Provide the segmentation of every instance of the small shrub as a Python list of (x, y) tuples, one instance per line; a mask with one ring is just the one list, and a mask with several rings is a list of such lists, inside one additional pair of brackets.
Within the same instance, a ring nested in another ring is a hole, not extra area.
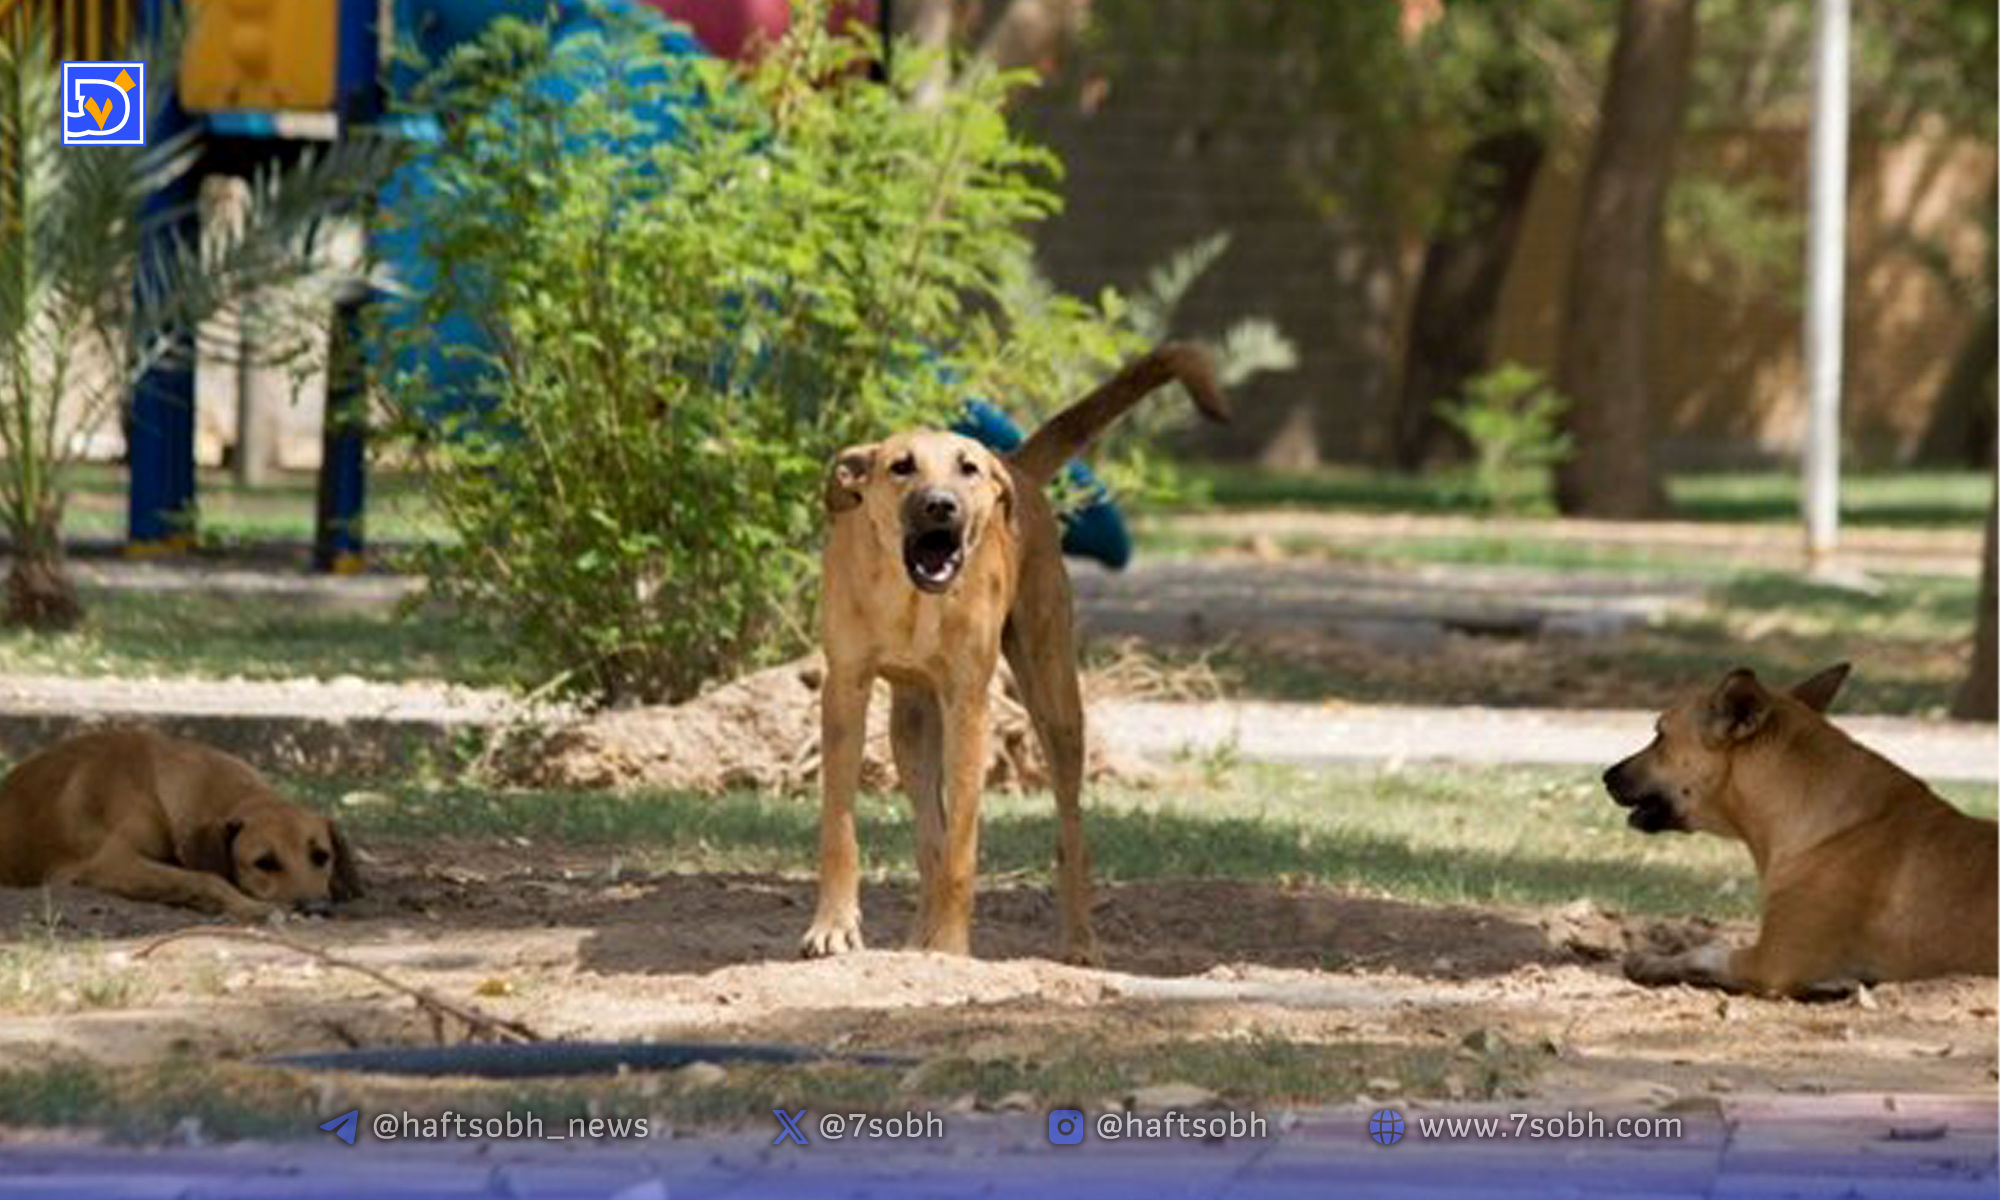
[[(1031, 428), (1094, 387), (1124, 360), (1179, 333), (1177, 314), (1189, 292), (1227, 252), (1232, 237), (1219, 231), (1169, 253), (1128, 296), (1107, 289), (1095, 306), (1061, 295), (1029, 259), (1006, 277), (998, 295), (1008, 318), (1003, 334), (1013, 344), (995, 358), (998, 374), (989, 383), (999, 391), (1022, 396), (1021, 408), (1014, 415)], [(1091, 453), (1100, 478), (1111, 493), (1143, 503), (1180, 503), (1205, 499), (1199, 483), (1161, 453), (1171, 436), (1195, 422), (1193, 405), (1183, 396), (1143, 404), (1100, 436)], [(1271, 319), (1247, 315), (1228, 326), (1212, 346), (1220, 385), (1231, 393), (1259, 373), (1289, 371), (1297, 366), (1297, 349)], [(1083, 499), (1068, 495), (1060, 479), (1056, 489), (1059, 503)]]
[[(905, 425), (946, 423), (967, 395), (987, 395), (1004, 406), (1051, 384), (1050, 354), (1027, 349), (999, 290), (1029, 254), (1028, 229), (1058, 204), (1047, 186), (1060, 164), (1010, 131), (1001, 108), (1018, 76), (977, 79), (919, 111), (907, 99), (925, 69), (920, 56), (900, 54), (889, 87), (867, 81), (858, 64), (873, 51), (864, 34), (830, 36), (811, 18), (752, 67), (667, 55), (644, 26), (610, 19), (604, 32), (551, 40), (545, 28), (504, 20), (434, 74), (423, 103), (445, 114), (443, 138), (421, 157), (432, 186), (391, 215), (417, 234), (438, 278), (384, 334), (391, 347), (416, 348), (448, 314), (469, 314), (492, 346), (461, 351), (477, 360), (487, 411), (434, 426), (439, 413), (465, 401), (416, 368), (390, 370), (386, 385), (457, 543), (432, 551), (430, 583), (462, 612), (505, 633), (516, 679), (599, 700), (673, 700), (807, 641), (824, 464), (835, 450)], [(1096, 307), (1061, 298), (1062, 334), (1114, 360), (1126, 348)], [(672, 141), (649, 138), (641, 116), (686, 96)]]
[(1559, 426), (1568, 402), (1549, 386), (1540, 372), (1508, 362), (1469, 381), (1463, 398), (1438, 405), (1439, 415), (1466, 438), (1475, 452), (1467, 483), (1477, 501), (1489, 512), (1511, 514), (1546, 509), (1550, 471), (1569, 456), (1572, 440)]

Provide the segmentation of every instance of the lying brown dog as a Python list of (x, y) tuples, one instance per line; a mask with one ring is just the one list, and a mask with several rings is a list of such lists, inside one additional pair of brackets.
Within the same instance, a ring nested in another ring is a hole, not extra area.
[(999, 456), (972, 439), (941, 432), (911, 432), (840, 452), (830, 470), (824, 497), (831, 522), (824, 557), (823, 632), (827, 668), (822, 695), (823, 798), (817, 911), (801, 947), (811, 957), (861, 948), (857, 846), (851, 805), (860, 779), (868, 701), (877, 675), (892, 684), (891, 741), (901, 783), (914, 803), (920, 892), (914, 947), (967, 954), (975, 883), (980, 794), (985, 772), (989, 686), (1004, 650), (1049, 762), (1059, 819), (1058, 882), (1066, 958), (1093, 962), (1099, 955), (1090, 924), (1088, 865), (1079, 812), (1085, 745), (1068, 579), (1061, 559), (1059, 524), (1043, 488), (1098, 432), (1159, 386), (1179, 378), (1205, 414), (1220, 420), (1227, 413), (1205, 355), (1187, 346), (1167, 345), (1132, 363), (1105, 385), (1051, 420), (1008, 457)]
[(1734, 670), (1710, 693), (1691, 697), (1662, 714), (1652, 744), (1604, 773), (1606, 788), (1641, 832), (1702, 831), (1745, 841), (1756, 865), (1762, 897), (1761, 925), (1755, 945), (1731, 952), (1717, 942), (1675, 955), (1636, 955), (1626, 961), (1627, 976), (1643, 984), (1687, 983), (1780, 996), (1823, 996), (1851, 990), (1853, 984), (1961, 973), (1995, 974), (2000, 847), (1995, 822), (1962, 815), (1910, 774), (1848, 737), (1823, 715), (1849, 672), (1841, 663), (1782, 693), (1769, 692), (1749, 670)]
[(335, 823), (289, 804), (250, 765), (213, 748), (141, 728), (122, 728), (86, 733), (58, 743), (21, 762), (0, 784), (0, 885), (75, 884), (139, 900), (187, 906), (246, 920), (262, 919), (291, 908), (314, 913), (361, 893), (352, 853)]

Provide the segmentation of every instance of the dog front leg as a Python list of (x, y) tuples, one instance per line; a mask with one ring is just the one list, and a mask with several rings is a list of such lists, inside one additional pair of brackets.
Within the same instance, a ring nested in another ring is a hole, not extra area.
[(871, 681), (868, 673), (829, 664), (821, 696), (821, 741), (822, 803), (819, 854), (818, 900), (814, 921), (802, 940), (801, 953), (808, 957), (828, 956), (862, 948), (858, 849), (853, 808), (860, 781), (866, 733), (866, 717)]
[(1719, 939), (1676, 954), (1635, 953), (1624, 959), (1624, 972), (1630, 981), (1647, 986), (1666, 986), (1680, 984), (1738, 992), (1750, 990), (1735, 967), (1736, 960), (1744, 951), (1733, 951)]
[(1812, 1001), (1838, 999), (1851, 994), (1857, 981), (1844, 969), (1848, 966), (1826, 950), (1839, 944), (1841, 915), (1822, 912), (1810, 899), (1779, 895), (1768, 902), (1755, 944), (1733, 950), (1719, 939), (1673, 954), (1634, 954), (1623, 965), (1629, 980), (1651, 986), (1682, 984), (1725, 991)]
[(936, 695), (926, 688), (899, 684), (892, 690), (891, 741), (899, 779), (913, 806), (916, 859), (919, 877), (918, 910), (907, 939), (909, 948), (921, 948), (930, 922), (930, 898), (943, 866), (946, 837), (946, 823), (942, 771), (943, 717)]
[(922, 881), (926, 892), (921, 905), (920, 946), (928, 950), (961, 955), (970, 954), (970, 932), (976, 887), (980, 810), (987, 763), (988, 692), (984, 684), (961, 688), (943, 698), (944, 834), (941, 861), (932, 878)]
[(187, 907), (251, 923), (268, 920), (282, 913), (275, 906), (248, 896), (219, 876), (157, 862), (143, 857), (113, 842), (87, 861), (52, 875), (48, 883), (82, 886), (136, 900)]

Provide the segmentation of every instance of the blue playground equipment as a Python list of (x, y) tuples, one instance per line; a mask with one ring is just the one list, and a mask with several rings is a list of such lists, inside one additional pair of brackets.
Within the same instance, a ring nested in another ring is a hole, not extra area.
[[(418, 141), (439, 136), (434, 120), (386, 111), (380, 16), (387, 12), (395, 38), (412, 44), (423, 59), (434, 62), (502, 16), (554, 20), (554, 43), (601, 27), (607, 17), (659, 20), (663, 46), (677, 53), (705, 53), (702, 44), (664, 21), (663, 9), (705, 30), (729, 53), (742, 52), (752, 27), (782, 28), (786, 8), (773, 0), (547, 0), (283, 0), (229, 0), (195, 25), (183, 50), (179, 95), (156, 125), (156, 138), (198, 121), (206, 126), (202, 162), (148, 204), (190, 213), (204, 174), (244, 175), (341, 135), (347, 126), (372, 125)], [(192, 547), (196, 494), (194, 373), (186, 354), (144, 376), (134, 389), (129, 430), (128, 555), (177, 553)], [(354, 294), (336, 301), (312, 562), (315, 570), (348, 573), (363, 568), (366, 489), (362, 314), (372, 297)], [(469, 317), (453, 316), (437, 324), (422, 363), (398, 362), (398, 367), (420, 366), (456, 400), (437, 420), (485, 408), (477, 356), (453, 352), (485, 340)], [(1066, 518), (1064, 550), (1120, 568), (1129, 560), (1132, 546), (1122, 518), (1087, 467), (1071, 464), (1071, 479), (1094, 499)], [(390, 223), (372, 232), (371, 254), (409, 288), (423, 290), (435, 278), (416, 233)], [(1018, 444), (1022, 435), (998, 408), (973, 401), (958, 430), (1004, 451)], [(390, 178), (376, 201), (387, 211), (430, 185), (418, 163)], [(157, 28), (177, 0), (139, 0), (139, 29)], [(667, 107), (646, 116), (656, 138), (674, 136), (674, 113)], [(554, 73), (545, 82), (560, 95), (586, 82)], [(390, 89), (413, 83), (400, 64), (385, 75)], [(890, 5), (884, 0), (875, 11), (886, 27)], [(402, 306), (387, 306), (383, 319), (394, 323)]]
[[(1114, 570), (1123, 569), (1130, 561), (1133, 542), (1121, 513), (1088, 465), (1074, 460), (1067, 467), (1067, 481), (1085, 500), (1081, 505), (1063, 516), (1062, 550), (1069, 556), (1093, 559)], [(954, 431), (977, 440), (1002, 453), (1012, 452), (1024, 439), (1023, 433), (1001, 410), (983, 401), (969, 402), (966, 416), (953, 426)]]

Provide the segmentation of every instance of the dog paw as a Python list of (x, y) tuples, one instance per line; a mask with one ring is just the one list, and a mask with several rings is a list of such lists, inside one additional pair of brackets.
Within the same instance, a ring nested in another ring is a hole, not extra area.
[(1626, 955), (1622, 964), (1625, 977), (1631, 982), (1645, 986), (1661, 986), (1682, 982), (1685, 977), (1683, 963), (1675, 956), (1638, 953)]
[(828, 957), (863, 949), (864, 945), (858, 917), (824, 918), (815, 921), (801, 940), (801, 956), (808, 958)]
[(1059, 959), (1066, 964), (1084, 967), (1102, 967), (1105, 961), (1102, 949), (1093, 935), (1086, 934), (1082, 936), (1067, 938)]
[(946, 954), (963, 957), (971, 955), (969, 926), (949, 925), (920, 930), (911, 938), (908, 948), (917, 951)]
[(212, 906), (208, 911), (215, 911), (219, 907), (221, 915), (227, 920), (238, 924), (279, 926), (285, 923), (287, 915), (283, 909), (276, 906), (245, 898), (241, 900), (228, 900), (217, 906)]

